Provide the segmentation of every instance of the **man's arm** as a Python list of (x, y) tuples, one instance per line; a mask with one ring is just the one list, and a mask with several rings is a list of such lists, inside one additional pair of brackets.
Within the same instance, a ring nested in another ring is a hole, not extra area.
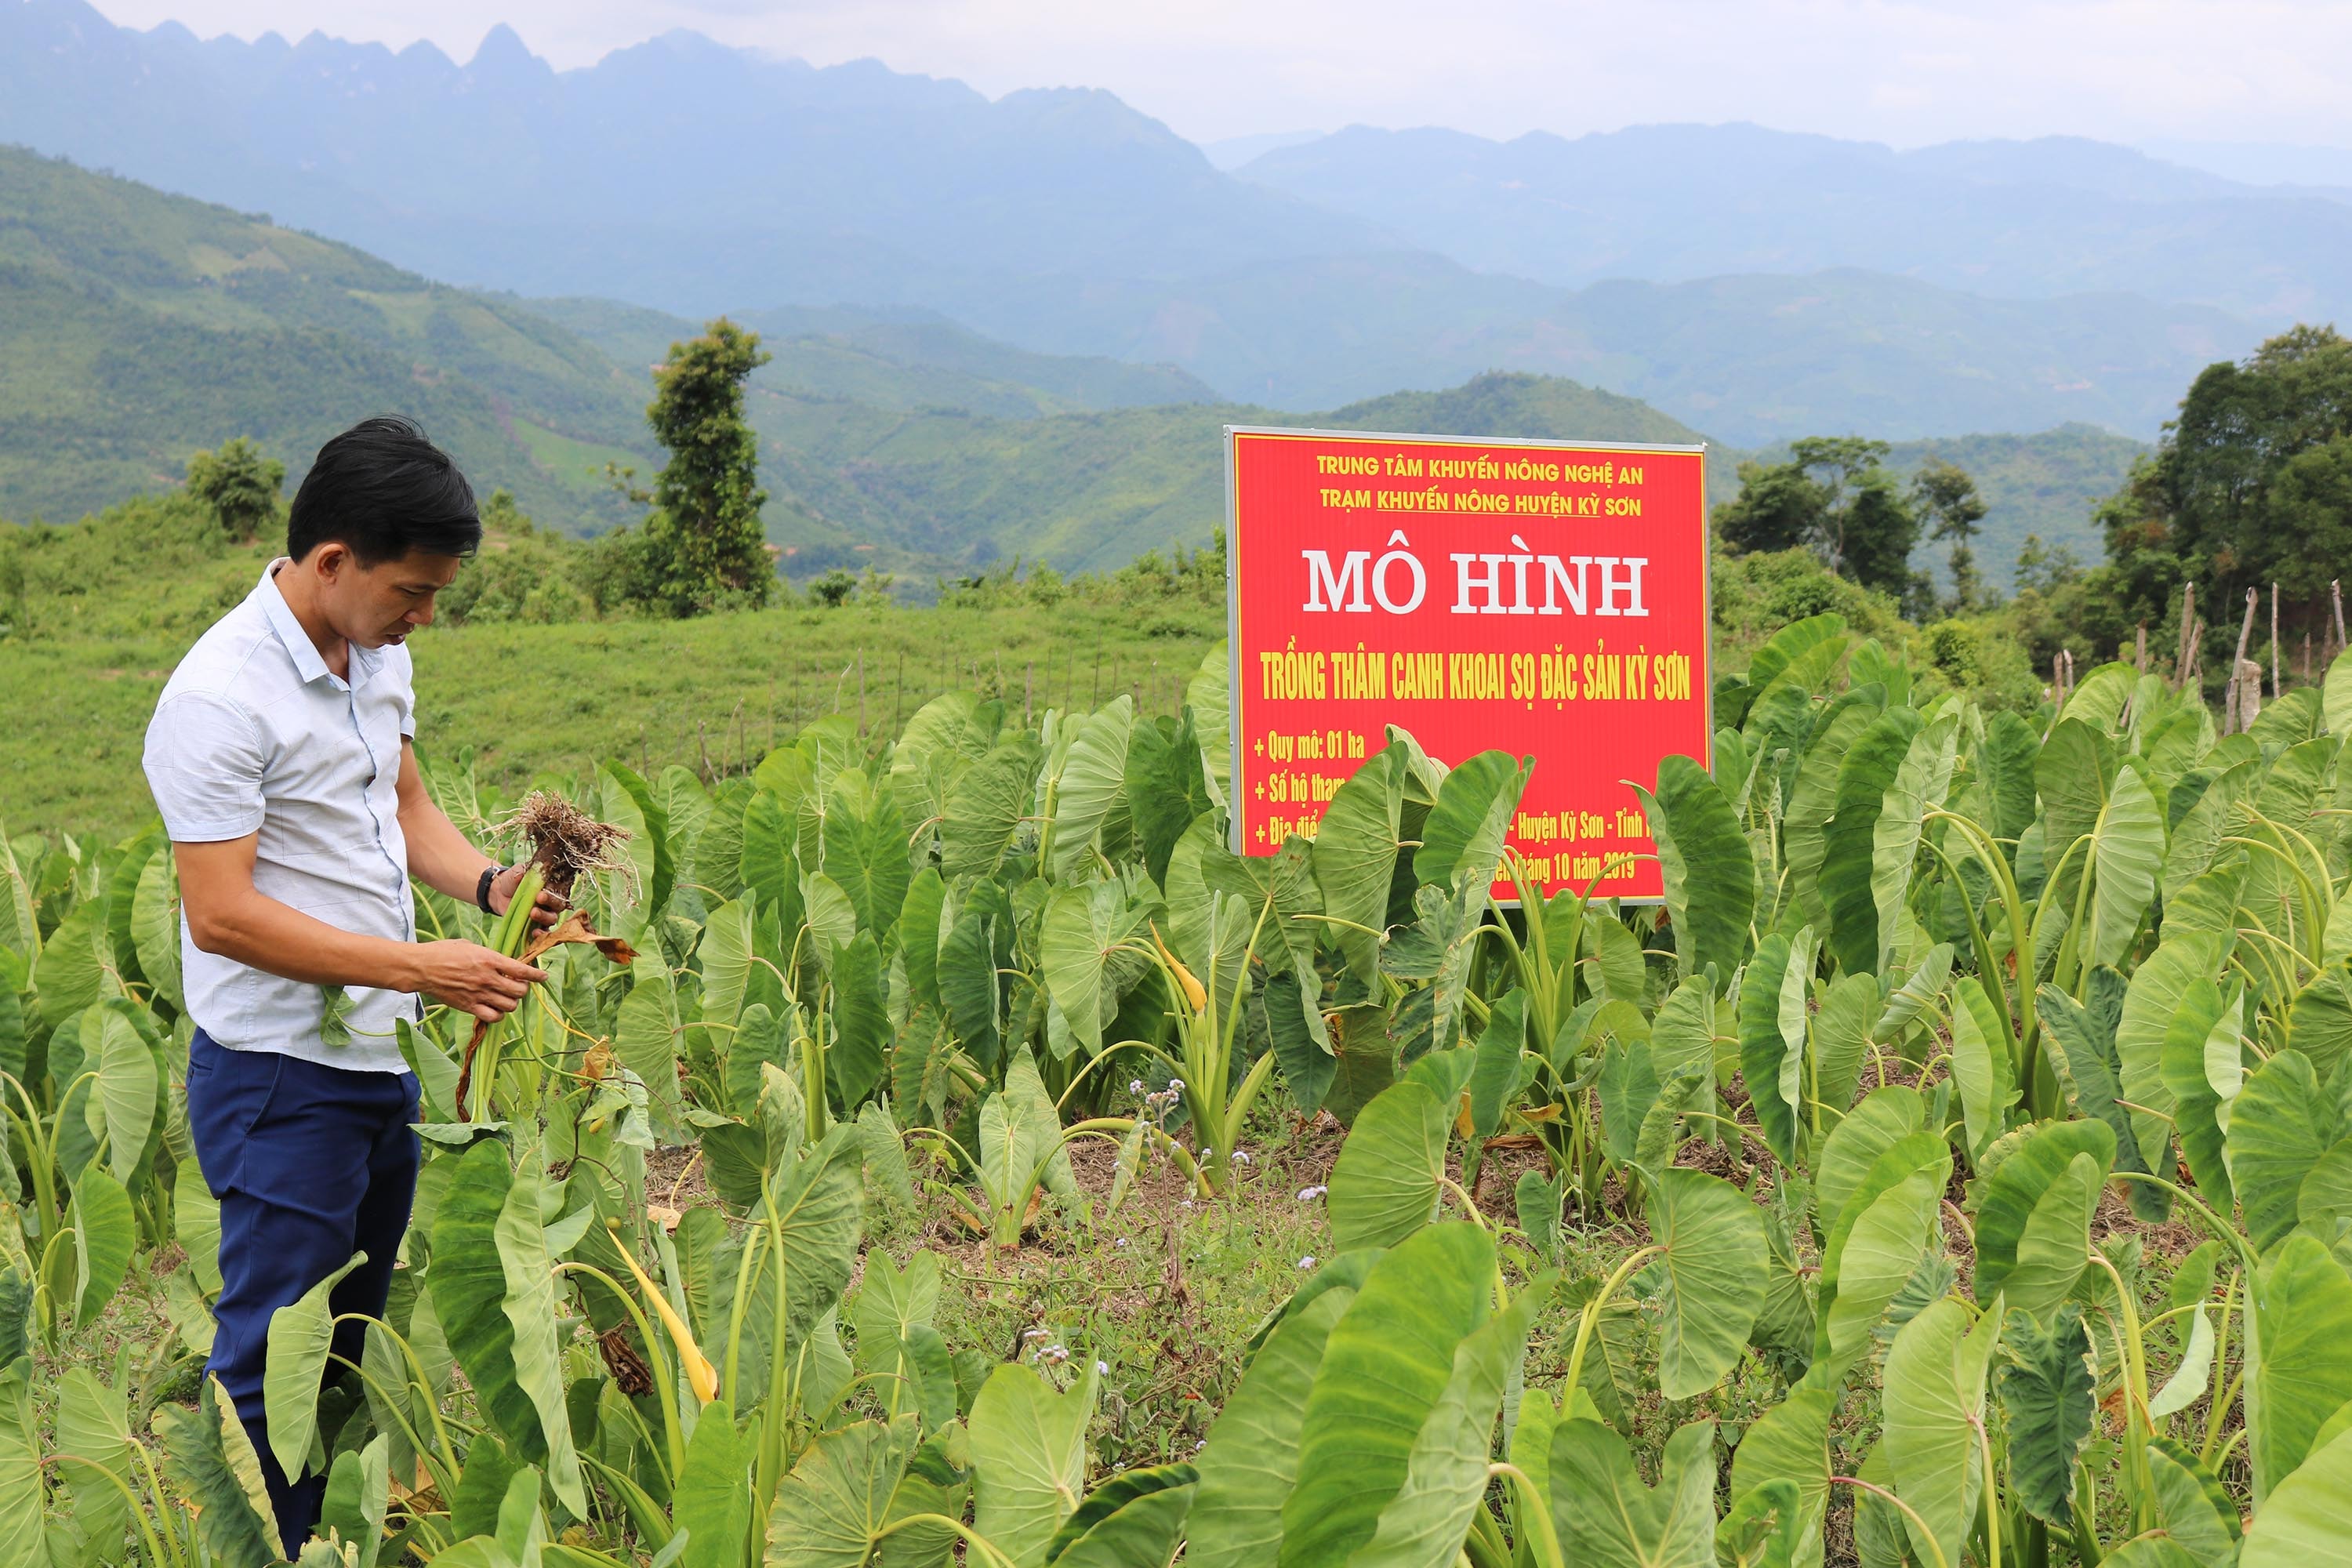
[[(469, 842), (429, 795), (415, 756), (413, 743), (404, 737), (398, 779), (398, 817), (407, 847), (408, 868), (411, 875), (436, 890), (469, 905), (474, 903), (481, 872), (497, 864)], [(523, 873), (519, 866), (494, 879), (488, 899), (494, 913), (506, 911)], [(532, 913), (533, 925), (548, 926), (560, 917), (564, 902), (554, 894), (542, 889)]]
[(344, 931), (260, 893), (253, 884), (258, 833), (215, 842), (175, 842), (173, 846), (190, 934), (198, 948), (288, 979), (323, 985), (358, 985), (426, 994), (484, 1021), (495, 1021), (518, 1006), (530, 984), (546, 979), (545, 972), (467, 941), (414, 943)]

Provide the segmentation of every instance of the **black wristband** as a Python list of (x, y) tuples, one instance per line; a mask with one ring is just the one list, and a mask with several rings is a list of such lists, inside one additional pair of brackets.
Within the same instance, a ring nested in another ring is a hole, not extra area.
[(483, 870), (478, 879), (476, 896), (477, 906), (485, 913), (493, 913), (489, 900), (490, 890), (495, 879), (503, 873), (505, 868), (494, 864)]

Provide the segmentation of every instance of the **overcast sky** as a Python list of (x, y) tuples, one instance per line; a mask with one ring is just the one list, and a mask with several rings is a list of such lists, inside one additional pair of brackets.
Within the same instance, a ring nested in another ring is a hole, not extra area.
[(1366, 123), (1393, 127), (1440, 124), (1505, 138), (1536, 128), (1568, 134), (1664, 121), (1743, 121), (1912, 145), (1953, 138), (2076, 133), (2119, 141), (2276, 142), (2352, 146), (2352, 101), (2343, 63), (2352, 58), (2352, 6), (2340, 0), (1185, 0), (1123, 4), (1085, 0), (96, 0), (113, 20), (142, 27), (174, 18), (203, 35), (321, 32), (403, 47), (423, 36), (461, 61), (471, 57), (490, 19), (510, 22), (534, 51), (568, 68), (675, 26), (824, 65), (870, 55), (898, 69), (959, 78), (993, 97), (1026, 85), (1101, 86), (1194, 140)]

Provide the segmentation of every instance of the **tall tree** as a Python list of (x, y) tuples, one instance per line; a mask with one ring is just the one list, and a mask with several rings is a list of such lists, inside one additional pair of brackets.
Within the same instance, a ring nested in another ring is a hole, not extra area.
[(2245, 588), (2280, 584), (2291, 623), (2313, 624), (2324, 612), (2328, 585), (2352, 556), (2352, 342), (2330, 328), (2301, 326), (2268, 341), (2243, 362), (2213, 363), (2197, 376), (2157, 451), (2100, 510), (2112, 575), (2126, 623), (2178, 614), (2180, 584), (2195, 581), (2201, 603), (2223, 606), (2241, 603)]
[(186, 466), (187, 492), (204, 506), (227, 536), (241, 542), (257, 539), (262, 526), (274, 519), (286, 471), (284, 463), (265, 456), (254, 441), (238, 436), (223, 443), (216, 450), (193, 453)]
[(1802, 545), (1814, 551), (1830, 569), (1872, 588), (1903, 595), (1915, 587), (1907, 559), (1917, 536), (1917, 517), (1883, 463), (1890, 449), (1885, 442), (1850, 437), (1806, 437), (1792, 444), (1789, 459), (1780, 464), (1742, 463), (1742, 494), (1716, 510), (1715, 525), (1725, 542), (1740, 551), (1776, 551)]
[(722, 317), (711, 322), (703, 336), (672, 346), (664, 363), (655, 370), (656, 394), (646, 413), (654, 435), (671, 455), (656, 480), (641, 545), (647, 597), (675, 616), (696, 615), (724, 605), (764, 606), (775, 589), (774, 562), (764, 542), (760, 515), (766, 495), (757, 485), (758, 440), (744, 414), (744, 384), (751, 372), (772, 357), (761, 347), (759, 336)]
[(1942, 458), (1931, 458), (1913, 478), (1909, 500), (1915, 513), (1927, 523), (1931, 542), (1951, 541), (1949, 566), (1953, 581), (1953, 610), (1963, 614), (1979, 606), (1985, 596), (1970, 544), (1988, 509), (1972, 477), (1957, 465)]

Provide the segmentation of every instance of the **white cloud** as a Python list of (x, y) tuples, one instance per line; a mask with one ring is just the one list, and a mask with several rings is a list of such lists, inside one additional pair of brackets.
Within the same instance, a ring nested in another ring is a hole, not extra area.
[[(576, 67), (671, 27), (694, 27), (725, 42), (827, 64), (870, 55), (897, 68), (959, 78), (992, 95), (1032, 85), (1098, 85), (1200, 140), (1310, 124), (1447, 125), (1500, 137), (1537, 129), (1571, 134), (1641, 122), (1741, 120), (1910, 145), (1951, 138), (2071, 133), (2123, 141), (2150, 138), (2352, 144), (2352, 107), (2336, 64), (2352, 56), (2352, 6), (2328, 0), (1654, 0), (1643, 4), (1528, 0), (1192, 0), (1180, 5), (1105, 5), (1093, 0), (509, 0), (499, 14), (559, 67)], [(113, 19), (143, 27), (172, 17), (203, 34), (318, 31), (402, 46), (424, 36), (459, 59), (470, 57), (486, 26), (479, 0), (100, 0)]]

